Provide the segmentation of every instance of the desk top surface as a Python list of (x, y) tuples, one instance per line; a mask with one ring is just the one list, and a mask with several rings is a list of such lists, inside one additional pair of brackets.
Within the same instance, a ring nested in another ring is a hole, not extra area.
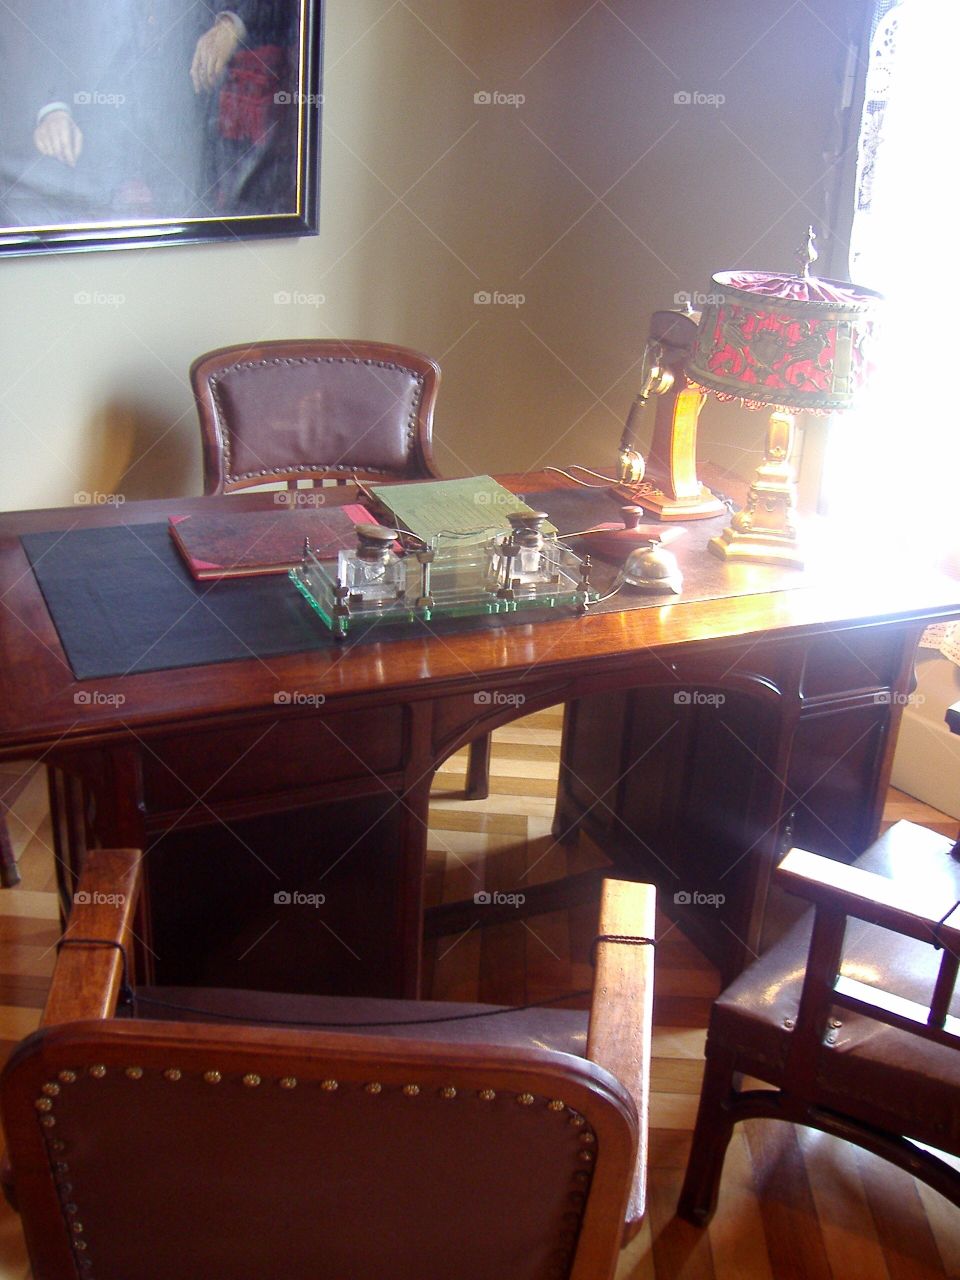
[[(273, 495), (248, 493), (218, 498), (183, 498), (0, 514), (0, 756), (25, 755), (67, 742), (79, 745), (185, 721), (208, 723), (274, 708), (274, 694), (283, 689), (324, 696), (327, 703), (353, 704), (490, 688), (492, 676), (563, 675), (601, 666), (628, 669), (638, 656), (663, 662), (666, 674), (673, 656), (707, 644), (714, 648), (753, 637), (804, 635), (900, 622), (922, 624), (960, 615), (960, 583), (934, 573), (900, 573), (878, 552), (868, 562), (853, 548), (830, 547), (827, 570), (805, 577), (805, 586), (757, 592), (751, 565), (730, 565), (731, 591), (750, 590), (755, 593), (696, 602), (677, 597), (648, 608), (457, 632), (323, 647), (314, 651), (82, 681), (74, 677), (20, 541), (21, 534), (119, 524), (146, 524), (224, 504), (239, 511), (273, 506)], [(514, 491), (543, 491), (559, 482), (544, 474), (500, 477)], [(355, 491), (349, 486), (336, 490), (336, 501), (355, 501)], [(79, 706), (75, 695), (94, 688), (99, 698)], [(683, 566), (682, 541), (674, 546)]]

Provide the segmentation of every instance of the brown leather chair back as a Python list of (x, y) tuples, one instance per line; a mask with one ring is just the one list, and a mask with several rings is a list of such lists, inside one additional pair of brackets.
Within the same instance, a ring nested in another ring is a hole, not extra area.
[(363, 1279), (390, 1275), (390, 1280), (545, 1280), (546, 1276), (602, 1280), (614, 1271), (636, 1151), (638, 1115), (625, 1088), (604, 1068), (564, 1053), (538, 1049), (426, 1043), (346, 1033), (110, 1019), (45, 1027), (22, 1043), (7, 1066), (3, 1084), (4, 1124), (16, 1173), (16, 1194), (37, 1280), (164, 1280)]
[(218, 349), (196, 359), (190, 372), (201, 424), (205, 494), (228, 492), (271, 482), (350, 477), (407, 479), (436, 477), (431, 448), (433, 412), (440, 378), (440, 367), (426, 356), (406, 348), (380, 343), (305, 339), (248, 344)]
[(134, 986), (144, 858), (139, 850), (88, 850), (39, 1029), (15, 1048), (0, 1077), (0, 1104), (9, 1163), (0, 1168), (0, 1184), (21, 1215), (35, 1280), (188, 1280), (339, 1279), (509, 1280), (612, 1280), (623, 1235), (636, 1229), (644, 1211), (655, 895), (650, 885), (606, 880), (603, 886), (590, 1010), (497, 1007), (219, 989)]

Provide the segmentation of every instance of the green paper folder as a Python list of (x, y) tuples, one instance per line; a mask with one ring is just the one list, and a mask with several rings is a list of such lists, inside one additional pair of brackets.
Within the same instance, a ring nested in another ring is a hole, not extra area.
[[(464, 546), (479, 544), (499, 533), (510, 531), (509, 515), (518, 512), (532, 512), (532, 508), (489, 476), (482, 475), (463, 479), (372, 487), (372, 492), (403, 526), (417, 537), (430, 544), (436, 537), (455, 538)], [(556, 533), (555, 526), (545, 522), (544, 533)]]

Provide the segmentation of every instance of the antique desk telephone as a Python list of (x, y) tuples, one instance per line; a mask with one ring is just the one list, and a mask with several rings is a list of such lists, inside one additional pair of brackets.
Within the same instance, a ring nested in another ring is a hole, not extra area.
[[(705, 519), (724, 514), (727, 508), (698, 480), (696, 465), (696, 439), (699, 414), (706, 396), (689, 383), (684, 368), (696, 338), (699, 314), (689, 309), (654, 311), (642, 364), (641, 387), (628, 415), (619, 447), (618, 477), (621, 488), (634, 492), (636, 502), (663, 521)], [(653, 437), (646, 465), (636, 443), (640, 412), (653, 394), (657, 399)]]

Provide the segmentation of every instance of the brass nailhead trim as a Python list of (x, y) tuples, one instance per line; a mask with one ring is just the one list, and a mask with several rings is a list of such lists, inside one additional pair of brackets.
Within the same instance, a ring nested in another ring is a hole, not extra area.
[(49, 1097), (55, 1097), (59, 1095), (61, 1091), (60, 1086), (53, 1082), (47, 1082), (42, 1087), (42, 1093)]
[(77, 1073), (70, 1069), (64, 1069), (58, 1073), (58, 1079), (63, 1083), (74, 1083), (77, 1079)]
[[(289, 1076), (281, 1078), (279, 1082), (281, 1088), (288, 1090), (291, 1090), (297, 1087), (297, 1081), (296, 1077)], [(324, 1082), (323, 1088), (327, 1086), (330, 1082)], [(335, 1085), (336, 1082), (331, 1082)]]
[(255, 1073), (249, 1073), (244, 1075), (242, 1081), (245, 1086), (251, 1088), (258, 1087), (261, 1083), (261, 1077)]
[(321, 1089), (328, 1092), (334, 1092), (338, 1089), (339, 1085), (338, 1081), (334, 1079), (326, 1079), (321, 1082)]
[(365, 1087), (365, 1091), (370, 1094), (374, 1094), (375, 1095), (381, 1093), (382, 1089), (382, 1085), (377, 1082), (367, 1083)]
[(440, 1097), (448, 1100), (456, 1098), (457, 1094), (456, 1088), (452, 1086), (444, 1086), (439, 1091)]
[(415, 1084), (406, 1084), (402, 1090), (403, 1094), (408, 1097), (417, 1097), (420, 1093), (420, 1086)]
[(101, 1064), (97, 1064), (89, 1067), (89, 1073), (93, 1078), (100, 1079), (104, 1078), (107, 1073), (107, 1069), (105, 1065)]
[(593, 1133), (588, 1131), (585, 1131), (579, 1135), (579, 1141), (585, 1145), (592, 1145), (595, 1141), (595, 1137)]
[(79, 1222), (73, 1222), (71, 1226), (72, 1231), (77, 1234), (82, 1234), (84, 1230), (83, 1224)]
[(73, 1242), (73, 1246), (75, 1249), (85, 1251), (88, 1247), (86, 1242), (82, 1240), (76, 1240)]
[(584, 1125), (585, 1121), (583, 1115), (575, 1114), (570, 1117), (569, 1123), (573, 1127), (580, 1127)]
[(594, 1158), (593, 1152), (588, 1150), (583, 1149), (578, 1152), (578, 1158), (585, 1163), (592, 1163)]
[(203, 1078), (205, 1082), (212, 1084), (220, 1083), (222, 1079), (221, 1071), (216, 1070), (209, 1070), (203, 1073)]
[(182, 1071), (178, 1068), (166, 1068), (163, 1073), (164, 1078), (168, 1081), (173, 1082), (179, 1081), (182, 1077)]
[(565, 1110), (566, 1105), (562, 1100), (554, 1099), (548, 1102), (548, 1109), (555, 1112), (559, 1112)]
[(490, 1088), (484, 1088), (479, 1091), (478, 1097), (484, 1101), (494, 1101), (496, 1098), (496, 1092)]
[(535, 1096), (529, 1093), (518, 1094), (517, 1101), (520, 1105), (529, 1106), (535, 1102)]
[(136, 1080), (141, 1079), (144, 1073), (143, 1068), (138, 1066), (131, 1066), (126, 1068), (125, 1069), (125, 1074), (129, 1079)]
[(43, 1115), (40, 1121), (41, 1125), (47, 1128), (51, 1128), (55, 1126), (56, 1122), (55, 1118), (51, 1115)]
[(35, 1101), (34, 1105), (37, 1111), (43, 1112), (47, 1112), (51, 1111), (53, 1107), (53, 1103), (49, 1098), (41, 1097)]

